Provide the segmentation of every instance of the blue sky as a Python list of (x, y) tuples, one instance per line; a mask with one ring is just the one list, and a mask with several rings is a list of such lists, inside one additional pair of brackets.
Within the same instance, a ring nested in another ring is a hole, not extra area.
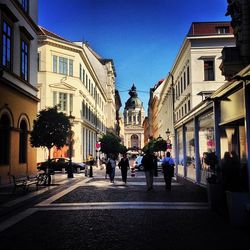
[(39, 19), (38, 24), (67, 39), (73, 41), (87, 41), (94, 50), (104, 58), (109, 58), (114, 60), (115, 67), (117, 75), (116, 81), (123, 105), (120, 111), (123, 111), (125, 102), (129, 97), (128, 92), (134, 82), (137, 88), (138, 96), (143, 102), (146, 112), (149, 96), (149, 89), (155, 85), (159, 80), (165, 78), (173, 65), (176, 56), (192, 22), (211, 21), (230, 21), (230, 18), (225, 16), (227, 5), (227, 0), (209, 0), (207, 1), (197, 0), (88, 0), (39, 0)]

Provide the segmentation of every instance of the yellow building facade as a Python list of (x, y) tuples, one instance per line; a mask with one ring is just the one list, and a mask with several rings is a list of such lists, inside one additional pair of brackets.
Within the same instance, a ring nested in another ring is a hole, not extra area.
[(36, 117), (37, 111), (37, 104), (38, 102), (36, 85), (37, 81), (37, 35), (38, 31), (37, 22), (37, 1), (30, 1), (29, 7), (21, 1), (2, 1), (0, 7), (1, 29), (1, 38), (7, 42), (1, 43), (0, 78), (0, 170), (0, 185), (11, 183), (11, 175), (17, 175), (30, 174), (36, 171), (36, 149), (32, 148), (29, 142), (29, 133), (32, 129), (33, 121)]

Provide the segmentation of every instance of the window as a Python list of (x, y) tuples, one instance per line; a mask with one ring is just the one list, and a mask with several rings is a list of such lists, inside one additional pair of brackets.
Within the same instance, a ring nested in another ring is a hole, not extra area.
[(37, 56), (37, 70), (40, 71), (40, 53), (38, 53)]
[(79, 77), (82, 82), (82, 66), (83, 65), (79, 64)]
[(191, 84), (190, 83), (190, 78), (189, 65), (187, 68), (187, 85)]
[(184, 82), (184, 91), (186, 88), (186, 72), (184, 72), (183, 80)]
[(67, 58), (59, 57), (59, 73), (62, 74), (67, 75), (68, 73), (68, 60)]
[(216, 27), (216, 30), (218, 34), (224, 34), (229, 33), (229, 26), (224, 26), (222, 27)]
[(73, 76), (73, 60), (71, 59), (69, 59), (69, 76)]
[(183, 78), (181, 76), (181, 93), (183, 93)]
[(57, 59), (58, 57), (54, 55), (53, 56), (53, 72), (56, 73), (57, 73)]
[(188, 111), (192, 110), (191, 109), (191, 103), (189, 99), (188, 101)]
[(29, 55), (29, 46), (27, 42), (23, 40), (21, 40), (21, 77), (23, 80), (28, 81), (28, 73), (29, 75), (28, 67), (29, 61), (28, 63)]
[(7, 165), (9, 164), (10, 146), (10, 121), (9, 117), (5, 114), (4, 113), (0, 119), (0, 165)]
[(59, 100), (60, 110), (65, 111), (67, 111), (67, 94), (65, 93), (59, 93)]
[(11, 69), (12, 50), (12, 29), (10, 25), (4, 20), (3, 23), (3, 28), (2, 26), (3, 31), (2, 38), (2, 65), (9, 69)]
[(212, 81), (216, 80), (214, 78), (214, 60), (204, 60), (204, 80), (207, 81)]
[(83, 67), (82, 71), (82, 75), (83, 83), (85, 82), (85, 71)]
[(19, 146), (19, 163), (26, 163), (27, 161), (27, 137), (28, 133), (27, 129), (27, 125), (25, 121), (26, 120), (22, 120), (20, 125), (20, 129)]
[(22, 0), (21, 4), (22, 6), (22, 8), (27, 14), (29, 10), (29, 0)]

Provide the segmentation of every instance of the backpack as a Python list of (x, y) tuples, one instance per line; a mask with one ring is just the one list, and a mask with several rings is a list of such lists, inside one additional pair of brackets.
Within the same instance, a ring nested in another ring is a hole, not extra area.
[(169, 161), (164, 161), (162, 164), (163, 172), (167, 174), (166, 175), (173, 177), (174, 175), (174, 164), (170, 164)]

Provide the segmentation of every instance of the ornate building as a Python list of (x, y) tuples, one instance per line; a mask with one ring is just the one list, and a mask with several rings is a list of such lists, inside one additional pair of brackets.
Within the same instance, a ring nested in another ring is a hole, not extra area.
[(137, 150), (142, 148), (144, 145), (144, 130), (143, 126), (144, 114), (144, 110), (142, 101), (139, 99), (136, 90), (136, 88), (133, 83), (133, 85), (129, 92), (130, 97), (127, 101), (125, 105), (124, 114), (124, 145), (129, 149), (133, 149)]

